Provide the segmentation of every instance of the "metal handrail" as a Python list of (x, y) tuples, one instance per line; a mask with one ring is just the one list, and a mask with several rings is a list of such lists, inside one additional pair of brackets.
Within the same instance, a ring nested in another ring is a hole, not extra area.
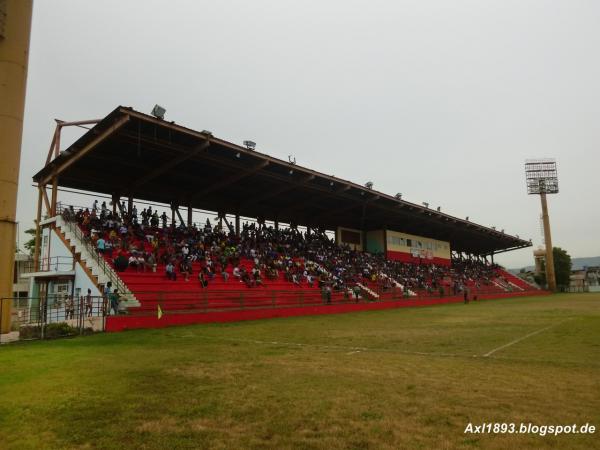
[(38, 267), (35, 268), (34, 261), (30, 261), (26, 262), (25, 267), (25, 272), (40, 272), (57, 271), (57, 272), (61, 270), (65, 271), (69, 271), (73, 269), (73, 257), (69, 256), (48, 256), (44, 258), (41, 258), (38, 264)]
[(82, 244), (91, 256), (95, 259), (102, 271), (109, 279), (114, 289), (115, 288), (120, 292), (131, 293), (126, 288), (124, 283), (107, 263), (105, 259), (90, 242), (76, 222), (69, 215), (65, 215), (64, 210), (60, 210), (61, 216), (71, 231)]

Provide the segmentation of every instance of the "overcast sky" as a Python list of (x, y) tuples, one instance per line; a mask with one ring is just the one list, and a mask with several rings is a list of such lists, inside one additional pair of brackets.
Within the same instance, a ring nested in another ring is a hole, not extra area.
[[(285, 159), (291, 153), (301, 165), (359, 183), (373, 180), (375, 189), (394, 195), (398, 191), (409, 201), (429, 204), (457, 216), (533, 239), (534, 247), (541, 244), (539, 197), (526, 195), (523, 167), (526, 158), (547, 157), (557, 158), (561, 192), (549, 199), (554, 244), (564, 248), (574, 257), (600, 255), (600, 153), (597, 146), (600, 141), (600, 2), (571, 0), (335, 1), (132, 1), (36, 0), (34, 5), (17, 218), (22, 230), (33, 224), (37, 197), (30, 178), (44, 163), (54, 126), (53, 119), (72, 120), (101, 118), (120, 104), (149, 113), (155, 102), (167, 107), (166, 118), (198, 130), (209, 129), (218, 137), (238, 143), (246, 139), (255, 140), (259, 151)], [(498, 256), (497, 261), (512, 268), (532, 264), (532, 248)], [(63, 150), (78, 135), (67, 132), (63, 138)]]

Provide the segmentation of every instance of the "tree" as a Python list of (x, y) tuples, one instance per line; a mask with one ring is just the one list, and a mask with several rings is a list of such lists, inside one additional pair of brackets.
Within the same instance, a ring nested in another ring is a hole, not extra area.
[(24, 243), (24, 247), (29, 253), (32, 257), (35, 247), (35, 242), (36, 230), (35, 228), (32, 228), (25, 230), (25, 233), (33, 237)]
[(559, 247), (554, 247), (553, 250), (554, 264), (556, 280), (557, 286), (568, 286), (570, 282), (570, 278), (572, 265), (571, 256), (564, 250)]
[[(568, 286), (570, 283), (570, 277), (572, 264), (570, 255), (564, 250), (558, 247), (553, 247), (553, 253), (554, 263), (556, 282), (557, 286)], [(534, 279), (539, 286), (546, 286), (545, 260), (542, 264), (542, 273), (534, 276)]]

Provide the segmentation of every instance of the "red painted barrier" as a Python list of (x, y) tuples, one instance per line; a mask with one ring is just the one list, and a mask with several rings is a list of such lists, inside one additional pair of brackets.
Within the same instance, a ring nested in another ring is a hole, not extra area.
[[(107, 318), (105, 331), (114, 332), (131, 329), (150, 328), (160, 328), (172, 326), (206, 323), (219, 323), (282, 317), (343, 313), (406, 307), (418, 307), (442, 304), (463, 302), (462, 296), (451, 296), (453, 297), (416, 299), (405, 299), (367, 303), (353, 303), (307, 306), (271, 308), (243, 309), (224, 311), (215, 311), (192, 313), (166, 313), (159, 320), (156, 314), (133, 316), (112, 316)], [(521, 297), (525, 296), (548, 295), (548, 291), (530, 291), (528, 292), (513, 292), (502, 294), (481, 295), (480, 300)]]

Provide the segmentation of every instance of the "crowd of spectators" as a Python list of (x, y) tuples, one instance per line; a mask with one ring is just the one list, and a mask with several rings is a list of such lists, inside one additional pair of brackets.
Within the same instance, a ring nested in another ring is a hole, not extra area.
[[(284, 279), (294, 285), (320, 286), (327, 290), (347, 292), (359, 283), (381, 291), (400, 288), (407, 292), (422, 291), (459, 294), (469, 286), (476, 288), (493, 283), (496, 267), (474, 259), (455, 259), (450, 267), (426, 263), (416, 264), (387, 260), (384, 255), (351, 250), (348, 246), (338, 245), (321, 230), (302, 232), (294, 228), (277, 229), (254, 223), (244, 223), (238, 236), (233, 229), (211, 224), (208, 219), (204, 225), (169, 224), (165, 213), (160, 214), (150, 207), (138, 211), (135, 205), (129, 213), (118, 214), (109, 209), (104, 201), (100, 206), (96, 200), (92, 208), (75, 210), (71, 206), (63, 213), (77, 221), (87, 237), (100, 253), (113, 263), (117, 271), (164, 271), (165, 278), (172, 281), (183, 280), (187, 282), (194, 279), (205, 289), (217, 278), (230, 282), (242, 283), (248, 287), (260, 287), (270, 280)], [(119, 208), (126, 212), (125, 204)]]

